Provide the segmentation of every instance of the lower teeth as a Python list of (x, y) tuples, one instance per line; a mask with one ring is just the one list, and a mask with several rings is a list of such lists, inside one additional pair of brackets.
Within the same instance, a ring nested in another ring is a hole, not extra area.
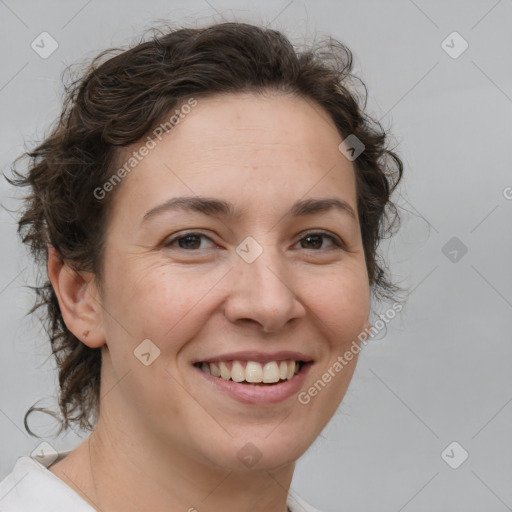
[(261, 382), (257, 383), (253, 383), (245, 381), (239, 382), (242, 384), (247, 384), (255, 386), (269, 386), (285, 382), (285, 380), (279, 380), (278, 382), (272, 383), (267, 383)]

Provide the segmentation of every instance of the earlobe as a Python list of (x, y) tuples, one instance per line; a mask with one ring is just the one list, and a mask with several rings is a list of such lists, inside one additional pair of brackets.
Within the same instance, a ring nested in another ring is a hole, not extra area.
[(78, 272), (71, 268), (62, 258), (58, 251), (53, 247), (49, 245), (48, 270), (48, 275), (58, 299), (59, 305), (65, 324), (72, 333), (86, 345), (92, 348), (97, 348), (105, 344), (105, 339), (101, 322), (101, 306), (93, 291), (88, 288), (94, 288), (92, 275)]

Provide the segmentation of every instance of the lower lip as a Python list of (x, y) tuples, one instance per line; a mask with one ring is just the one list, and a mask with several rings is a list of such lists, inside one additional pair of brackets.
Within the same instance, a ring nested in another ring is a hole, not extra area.
[(313, 363), (308, 363), (303, 365), (299, 372), (290, 379), (276, 384), (260, 386), (256, 386), (249, 384), (243, 384), (228, 380), (223, 379), (204, 372), (199, 368), (195, 368), (206, 380), (216, 387), (216, 389), (225, 393), (242, 403), (257, 405), (275, 404), (283, 401), (298, 393), (310, 368)]

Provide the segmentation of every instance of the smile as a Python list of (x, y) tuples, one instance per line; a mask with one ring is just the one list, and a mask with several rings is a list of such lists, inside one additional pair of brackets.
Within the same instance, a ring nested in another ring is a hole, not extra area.
[(209, 362), (196, 362), (194, 366), (198, 374), (207, 384), (206, 393), (214, 392), (224, 394), (237, 401), (247, 405), (258, 406), (266, 406), (280, 403), (298, 394), (303, 386), (307, 374), (314, 363), (310, 361), (298, 361), (291, 359), (260, 362), (246, 360), (232, 360)]
[(238, 383), (253, 384), (274, 384), (283, 381), (289, 380), (299, 372), (304, 362), (291, 360), (279, 361), (271, 361), (263, 364), (255, 361), (224, 361), (195, 363), (203, 372), (225, 380), (231, 380)]

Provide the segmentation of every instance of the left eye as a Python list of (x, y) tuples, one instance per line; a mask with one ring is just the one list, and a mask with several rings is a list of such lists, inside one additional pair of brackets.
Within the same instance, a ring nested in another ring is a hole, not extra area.
[(306, 249), (311, 249), (316, 250), (321, 249), (325, 249), (324, 241), (328, 241), (328, 246), (336, 246), (341, 247), (341, 245), (334, 236), (329, 235), (322, 233), (312, 233), (308, 234), (299, 240), (300, 245), (301, 243), (301, 248)]
[(207, 248), (200, 242), (203, 240), (209, 241), (210, 247), (214, 246), (213, 241), (205, 235), (196, 233), (191, 233), (183, 236), (177, 237), (166, 242), (165, 246), (168, 247), (172, 246), (177, 247), (181, 249), (192, 250), (202, 249)]

